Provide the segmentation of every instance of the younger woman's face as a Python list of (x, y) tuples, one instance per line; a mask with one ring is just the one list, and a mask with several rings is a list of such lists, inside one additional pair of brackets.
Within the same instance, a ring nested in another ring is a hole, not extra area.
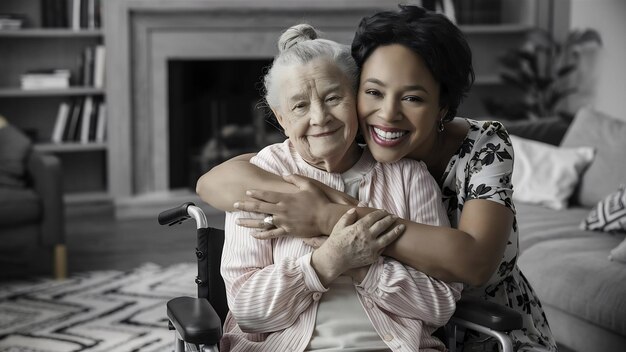
[(378, 47), (363, 64), (357, 100), (358, 115), (362, 132), (372, 154), (378, 162), (393, 162), (407, 156), (416, 159), (421, 159), (430, 152), (436, 140), (439, 121), (445, 116), (446, 110), (439, 107), (440, 86), (420, 56), (404, 46), (397, 44)]

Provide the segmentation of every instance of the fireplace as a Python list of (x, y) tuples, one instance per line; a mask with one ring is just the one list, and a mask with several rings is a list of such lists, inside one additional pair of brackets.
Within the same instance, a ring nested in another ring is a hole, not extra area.
[(260, 60), (169, 60), (168, 65), (168, 95), (169, 107), (168, 111), (169, 145), (169, 189), (194, 189), (197, 179), (212, 167), (236, 155), (258, 151), (266, 145), (278, 141), (285, 139), (269, 122), (271, 112), (262, 101), (262, 77), (272, 60), (262, 59)]
[[(116, 202), (170, 192), (174, 189), (191, 187), (199, 172), (231, 154), (259, 148), (267, 141), (262, 138), (241, 137), (237, 146), (228, 145), (227, 137), (244, 133), (251, 128), (273, 131), (273, 127), (262, 122), (265, 112), (253, 108), (260, 95), (258, 90), (262, 69), (276, 53), (276, 41), (282, 31), (297, 23), (307, 22), (322, 30), (326, 38), (350, 44), (356, 25), (363, 16), (385, 9), (395, 8), (396, 1), (362, 0), (293, 0), (289, 1), (269, 0), (180, 0), (176, 1), (108, 0), (102, 3), (108, 15), (105, 20), (107, 55), (107, 106), (109, 117), (109, 138), (108, 161), (110, 192)], [(242, 84), (236, 89), (246, 98), (242, 101), (210, 86), (214, 83), (204, 77), (220, 76), (219, 85)], [(184, 87), (172, 88), (177, 74), (196, 76), (192, 83), (184, 83)], [(248, 70), (253, 71), (248, 78), (242, 78), (241, 73)], [(190, 93), (195, 84), (207, 86)], [(192, 136), (191, 141), (180, 144), (187, 134)], [(212, 139), (218, 146), (210, 146)], [(186, 64), (194, 69), (183, 68)], [(207, 95), (201, 99), (197, 95)]]

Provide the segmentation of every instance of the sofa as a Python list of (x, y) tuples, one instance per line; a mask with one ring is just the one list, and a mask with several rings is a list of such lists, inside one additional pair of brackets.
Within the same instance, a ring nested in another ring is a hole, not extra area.
[(623, 351), (626, 347), (626, 241), (625, 237), (626, 219), (626, 191), (623, 187), (626, 183), (626, 119), (617, 119), (589, 108), (580, 109), (570, 125), (558, 119), (549, 119), (535, 123), (503, 122), (512, 138), (515, 155), (513, 179), (514, 198), (517, 214), (520, 255), (517, 263), (540, 299), (557, 343), (575, 351)]
[(64, 278), (66, 274), (65, 227), (61, 166), (58, 157), (34, 151), (30, 141), (20, 130), (9, 124), (0, 115), (0, 279), (23, 277), (27, 275), (52, 275), (57, 278)]

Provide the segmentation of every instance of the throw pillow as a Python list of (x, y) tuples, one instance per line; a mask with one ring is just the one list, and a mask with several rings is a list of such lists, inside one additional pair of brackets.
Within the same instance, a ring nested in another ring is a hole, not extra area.
[(581, 174), (594, 158), (594, 151), (592, 147), (569, 148), (556, 147), (542, 142), (534, 141), (511, 135), (511, 140), (514, 150), (514, 168), (512, 177), (513, 189), (513, 200), (533, 204), (539, 204), (553, 209), (560, 210), (568, 207), (568, 200), (577, 186)]
[(25, 183), (25, 162), (31, 148), (31, 142), (23, 133), (16, 128), (6, 122), (4, 118), (0, 116), (0, 186), (13, 187), (23, 187)]
[(595, 207), (581, 224), (580, 227), (585, 230), (609, 232), (626, 232), (626, 187), (622, 186), (618, 191), (609, 195)]
[(588, 108), (584, 108), (579, 111), (566, 134), (561, 144), (562, 147), (570, 147), (591, 146), (595, 148), (596, 154), (594, 160), (582, 177), (579, 187), (573, 198), (575, 203), (588, 207), (593, 207), (605, 197), (626, 181), (626, 159), (623, 154), (626, 149), (626, 119), (618, 119)]
[(608, 258), (612, 261), (618, 261), (626, 263), (626, 238), (625, 240), (621, 242), (618, 246), (611, 250), (610, 254)]

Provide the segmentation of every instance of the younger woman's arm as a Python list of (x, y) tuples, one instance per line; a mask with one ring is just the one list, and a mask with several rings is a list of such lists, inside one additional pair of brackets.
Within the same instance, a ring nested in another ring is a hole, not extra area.
[[(461, 282), (476, 286), (486, 283), (497, 268), (507, 243), (513, 219), (513, 211), (501, 204), (489, 200), (475, 199), (466, 202), (457, 228), (427, 225), (402, 219), (395, 221), (406, 226), (405, 234), (386, 248), (384, 254), (394, 258), (428, 275), (447, 282)], [(241, 225), (259, 229), (253, 236), (262, 239), (279, 238), (286, 233), (298, 234), (301, 238), (305, 228), (316, 228), (311, 233), (329, 234), (339, 219), (351, 206), (328, 202), (324, 203), (313, 201), (320, 197), (306, 179), (294, 175), (287, 178), (301, 189), (298, 193), (280, 194), (275, 192), (254, 190), (250, 192), (248, 199), (237, 204), (239, 210), (260, 212), (274, 215), (276, 228), (266, 228), (257, 220), (249, 219), (241, 219)], [(356, 210), (360, 218), (376, 209), (371, 208), (360, 207)]]
[[(511, 210), (501, 205), (488, 200), (475, 199), (466, 203), (457, 229), (426, 225), (399, 219), (406, 227), (404, 234), (387, 248), (384, 254), (392, 257), (418, 270), (436, 278), (448, 282), (460, 282), (476, 285), (485, 284), (497, 267), (507, 242), (513, 218)], [(230, 160), (214, 168), (199, 179), (196, 191), (204, 201), (219, 209), (228, 210), (234, 209), (233, 204), (239, 200), (249, 199), (238, 203), (238, 210), (274, 214), (277, 228), (266, 232), (266, 238), (274, 238), (289, 233), (296, 233), (300, 235), (313, 236), (320, 233), (329, 235), (339, 218), (354, 205), (335, 204), (327, 200), (324, 206), (314, 206), (312, 199), (319, 199), (320, 193), (315, 191), (314, 187), (302, 186), (307, 183), (306, 178), (293, 176), (286, 182), (282, 177), (265, 171), (248, 162), (252, 155), (248, 154)], [(278, 193), (262, 191), (253, 191), (252, 196), (256, 201), (246, 197), (246, 190), (276, 190), (283, 198), (279, 203), (271, 204), (261, 201)], [(312, 229), (306, 233), (299, 231), (287, 231), (280, 226), (281, 221), (289, 221), (293, 224), (301, 225), (308, 221), (306, 228)], [(240, 225), (255, 226), (252, 222), (257, 221), (256, 228), (265, 228), (261, 220), (246, 220)], [(375, 210), (370, 208), (357, 208), (359, 218)], [(296, 210), (303, 204), (309, 211)], [(279, 211), (276, 206), (283, 206)], [(308, 223), (316, 223), (310, 227)]]
[(232, 205), (238, 200), (244, 199), (246, 194), (246, 190), (255, 188), (260, 189), (268, 189), (286, 193), (298, 192), (298, 188), (286, 182), (278, 175), (266, 171), (250, 163), (250, 159), (256, 154), (250, 154), (244, 154), (233, 158), (213, 168), (202, 176), (197, 180), (196, 192), (202, 200), (217, 209), (225, 211), (237, 211)]
[[(234, 203), (246, 198), (246, 190), (257, 189), (269, 190), (284, 193), (294, 193), (300, 190), (297, 186), (285, 181), (283, 177), (262, 169), (255, 165), (250, 163), (251, 158), (256, 154), (250, 153), (235, 157), (213, 168), (198, 179), (196, 187), (196, 192), (204, 202), (219, 210), (228, 211), (235, 211)], [(308, 180), (309, 184), (316, 186), (328, 200), (335, 203), (354, 206), (358, 204), (357, 200), (316, 180), (300, 176)]]
[[(461, 282), (476, 286), (485, 284), (497, 268), (507, 243), (513, 220), (512, 210), (491, 200), (474, 199), (465, 203), (457, 229), (422, 224), (399, 219), (395, 222), (405, 224), (406, 229), (403, 235), (385, 249), (383, 253), (435, 278), (448, 282)], [(328, 229), (336, 222), (341, 214), (346, 211), (347, 206), (336, 204), (329, 204), (318, 217), (325, 220), (320, 224), (322, 233), (328, 233)], [(360, 217), (372, 211), (372, 208), (356, 208)]]

